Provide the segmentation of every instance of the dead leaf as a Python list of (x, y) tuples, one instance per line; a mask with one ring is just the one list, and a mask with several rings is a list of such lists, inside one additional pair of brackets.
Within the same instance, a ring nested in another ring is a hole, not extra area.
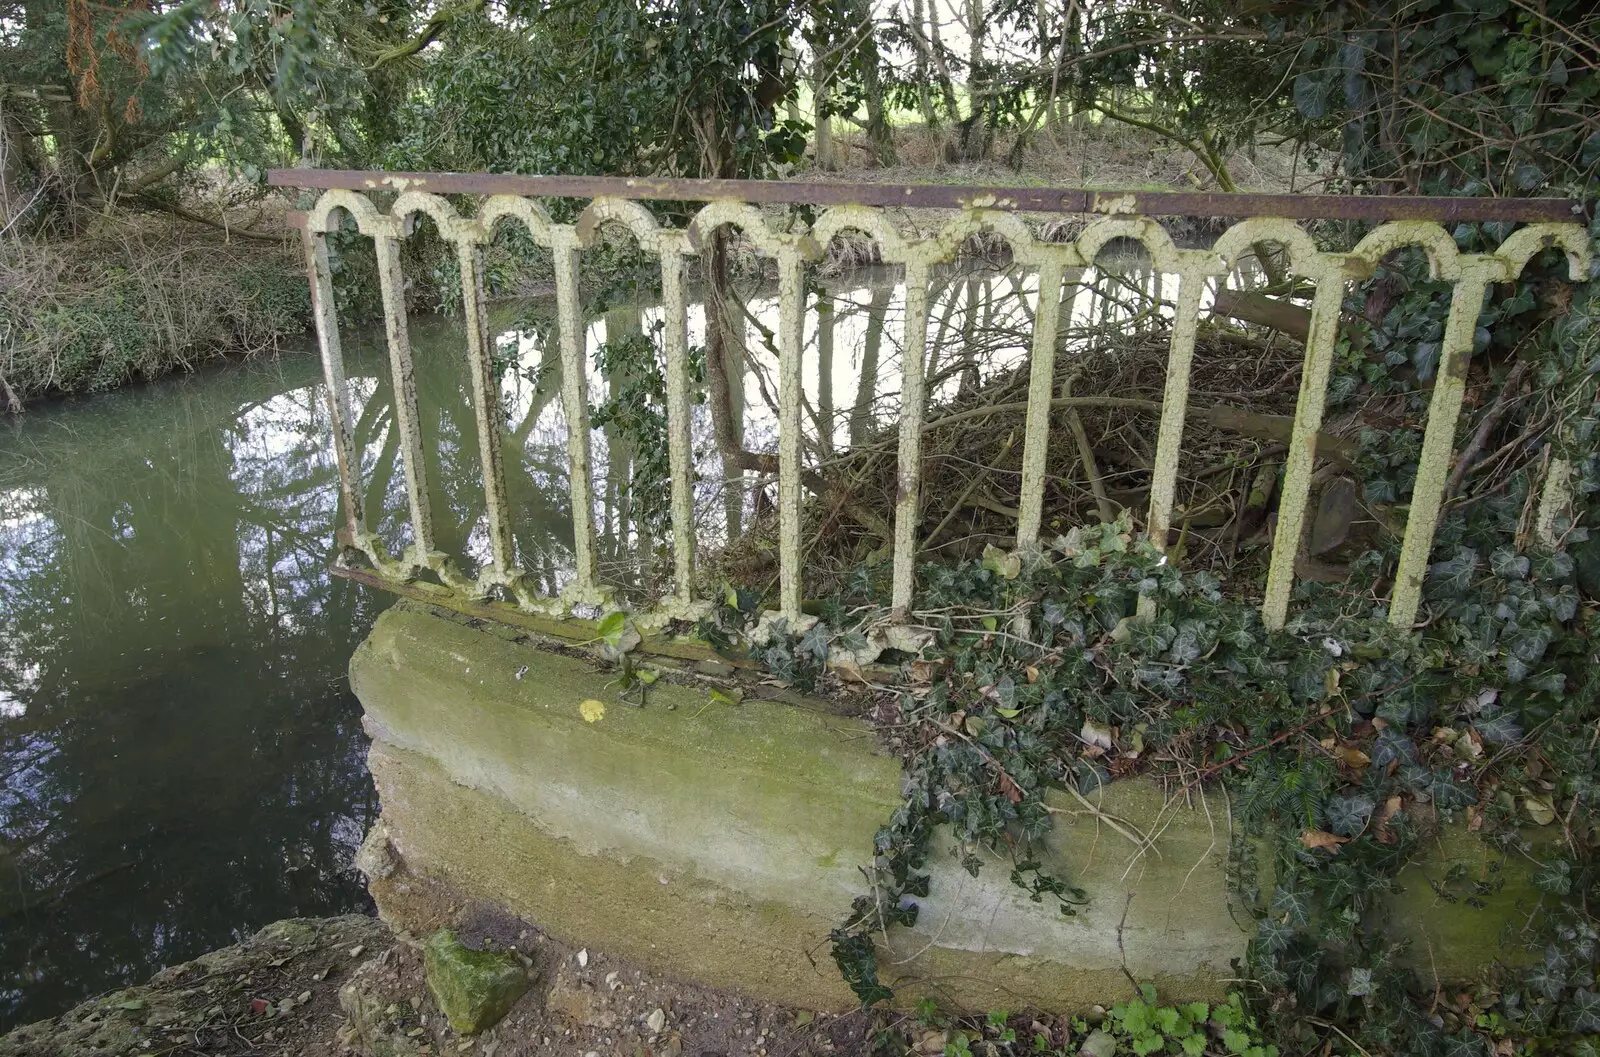
[(1105, 750), (1111, 749), (1113, 744), (1112, 734), (1109, 729), (1098, 725), (1092, 720), (1086, 719), (1083, 724), (1080, 733), (1080, 738), (1088, 745)]
[(1024, 797), (1024, 793), (1020, 786), (1005, 772), (1000, 772), (1000, 785), (1002, 793), (1014, 804), (1020, 802)]
[(1349, 838), (1341, 837), (1325, 831), (1313, 829), (1306, 829), (1299, 838), (1302, 845), (1308, 849), (1325, 849), (1336, 854), (1342, 844), (1348, 842)]
[(1039, 668), (1032, 666), (1026, 666), (1025, 671), (1028, 685), (1036, 684), (1040, 676)]
[(1336, 754), (1342, 764), (1354, 770), (1360, 770), (1368, 766), (1371, 762), (1370, 757), (1360, 749), (1353, 746), (1341, 746), (1336, 750)]
[(1389, 819), (1400, 810), (1402, 802), (1400, 796), (1394, 796), (1387, 799), (1379, 812), (1375, 821), (1374, 833), (1379, 842), (1387, 844), (1394, 843), (1395, 837), (1388, 827)]
[(830, 666), (836, 675), (844, 681), (865, 684), (870, 682), (857, 664), (851, 661), (841, 659), (831, 661)]
[(1530, 819), (1537, 825), (1543, 826), (1552, 824), (1556, 816), (1556, 811), (1549, 797), (1530, 795), (1525, 796), (1523, 802), (1523, 809)]

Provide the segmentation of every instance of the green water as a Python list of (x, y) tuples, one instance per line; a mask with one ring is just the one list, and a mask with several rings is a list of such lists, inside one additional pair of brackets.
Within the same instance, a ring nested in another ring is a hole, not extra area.
[(303, 354), (256, 366), (219, 370), (28, 413), (0, 429), (0, 1028), (48, 1016), (93, 993), (142, 979), (157, 969), (227, 943), (277, 918), (360, 910), (367, 897), (347, 863), (377, 808), (365, 769), (359, 707), (344, 682), (347, 658), (383, 603), (326, 574), (334, 499), (315, 360)]

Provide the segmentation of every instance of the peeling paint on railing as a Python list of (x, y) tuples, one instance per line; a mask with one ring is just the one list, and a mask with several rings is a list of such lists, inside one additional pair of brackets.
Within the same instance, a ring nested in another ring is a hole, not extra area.
[[(1589, 269), (1589, 242), (1576, 204), (1562, 201), (1227, 195), (705, 181), (279, 171), (270, 174), (275, 185), (323, 190), (304, 226), (315, 325), (327, 381), (344, 516), (340, 538), (392, 582), (430, 573), (448, 588), (480, 597), (501, 590), (527, 611), (560, 615), (576, 605), (604, 606), (611, 594), (597, 579), (583, 332), (578, 287), (579, 257), (606, 224), (619, 225), (660, 261), (664, 305), (674, 582), (672, 593), (639, 619), (646, 625), (705, 612), (695, 595), (685, 260), (718, 228), (731, 225), (778, 269), (780, 612), (792, 622), (801, 620), (802, 343), (806, 268), (836, 234), (855, 230), (876, 242), (884, 262), (905, 267), (907, 295), (894, 526), (892, 600), (897, 615), (911, 610), (915, 579), (930, 274), (975, 234), (997, 234), (1039, 278), (1025, 427), (1017, 542), (1019, 549), (1038, 547), (1050, 436), (1051, 393), (1063, 276), (1090, 266), (1112, 239), (1142, 243), (1157, 269), (1180, 276), (1146, 522), (1151, 540), (1165, 547), (1172, 517), (1201, 296), (1260, 243), (1281, 246), (1290, 271), (1316, 287), (1262, 610), (1269, 628), (1286, 623), (1345, 291), (1394, 251), (1415, 246), (1426, 253), (1435, 277), (1455, 284), (1389, 614), (1396, 626), (1414, 623), (1443, 500), (1479, 313), (1490, 284), (1513, 281), (1538, 252), (1553, 245), (1565, 251), (1575, 281)], [(519, 223), (554, 256), (574, 529), (575, 577), (559, 598), (541, 597), (516, 567), (483, 286), (483, 250), (502, 221)], [(417, 213), (426, 213), (457, 250), (492, 561), (470, 579), (434, 543), (400, 270), (399, 245)], [(343, 212), (375, 243), (413, 539), (402, 555), (391, 554), (365, 523), (350, 432), (351, 421), (326, 242)], [(1531, 220), (1491, 254), (1462, 254), (1440, 220)], [(1347, 253), (1323, 252), (1292, 217), (1385, 220)], [(1179, 249), (1153, 214), (1242, 217), (1208, 249)], [(1073, 242), (1039, 238), (1018, 211), (1096, 213)], [(775, 232), (752, 203), (828, 204), (810, 230)], [(932, 236), (909, 239), (882, 210), (890, 205), (956, 210)], [(636, 199), (708, 201), (684, 231), (662, 227)], [(575, 224), (558, 224), (528, 195), (593, 197)], [(475, 218), (461, 217), (441, 193), (488, 193)], [(361, 190), (400, 192), (385, 213)]]

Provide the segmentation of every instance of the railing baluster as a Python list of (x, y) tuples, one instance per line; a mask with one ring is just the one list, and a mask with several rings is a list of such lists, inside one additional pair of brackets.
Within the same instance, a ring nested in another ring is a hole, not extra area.
[(798, 249), (786, 248), (778, 255), (780, 311), (779, 338), (779, 493), (778, 505), (780, 525), (780, 610), (792, 625), (801, 618), (802, 579), (800, 526), (802, 433), (801, 429), (803, 320), (804, 309), (803, 261)]
[(1487, 288), (1496, 271), (1496, 261), (1463, 256), (1461, 277), (1454, 289), (1445, 327), (1436, 379), (1428, 409), (1426, 425), (1390, 610), (1390, 622), (1404, 628), (1413, 625), (1420, 605), (1423, 582), (1445, 492), (1455, 432), (1464, 393), (1468, 364)]
[(1317, 284), (1312, 306), (1300, 390), (1285, 464), (1284, 479), (1262, 610), (1264, 624), (1270, 629), (1281, 629), (1286, 621), (1295, 568), (1309, 497), (1311, 476), (1315, 460), (1317, 439), (1324, 417), (1329, 377), (1334, 356), (1345, 287), (1345, 269), (1336, 261), (1323, 266), (1314, 278)]
[[(912, 608), (920, 521), (921, 439), (927, 401), (929, 281), (934, 261), (953, 258), (966, 238), (985, 229), (1004, 236), (1022, 265), (1038, 269), (1039, 299), (1034, 319), (1017, 535), (1019, 549), (1037, 545), (1042, 528), (1052, 393), (1067, 271), (1087, 267), (1113, 238), (1140, 241), (1151, 254), (1150, 294), (1160, 303), (1165, 271), (1179, 276), (1150, 493), (1147, 530), (1154, 545), (1166, 549), (1172, 525), (1200, 306), (1208, 279), (1262, 241), (1284, 245), (1297, 273), (1317, 283), (1261, 616), (1270, 629), (1285, 625), (1309, 500), (1346, 283), (1397, 248), (1425, 248), (1438, 276), (1455, 284), (1391, 606), (1390, 621), (1408, 627), (1415, 621), (1441, 511), (1477, 320), (1489, 283), (1511, 281), (1544, 247), (1561, 245), (1575, 281), (1588, 272), (1588, 240), (1582, 226), (1566, 221), (1570, 204), (1497, 202), (1483, 207), (1502, 219), (1549, 220), (1518, 231), (1491, 256), (1462, 256), (1444, 228), (1430, 221), (1398, 220), (1378, 226), (1347, 253), (1321, 252), (1301, 226), (1255, 211), (1218, 213), (1254, 217), (1228, 228), (1212, 250), (1180, 251), (1134, 196), (1086, 198), (1083, 204), (1103, 214), (1070, 244), (1041, 244), (1012, 211), (1020, 200), (1002, 196), (993, 210), (958, 196), (945, 204), (962, 212), (937, 238), (908, 247), (879, 207), (842, 206), (826, 211), (809, 232), (776, 234), (750, 204), (728, 197), (726, 185), (703, 185), (708, 203), (686, 231), (665, 230), (635, 201), (661, 193), (660, 185), (604, 184), (615, 196), (598, 198), (575, 227), (556, 227), (533, 201), (509, 193), (492, 197), (467, 221), (409, 175), (388, 216), (377, 211), (362, 191), (384, 186), (372, 173), (339, 175), (306, 219), (303, 243), (339, 475), (342, 543), (365, 551), (381, 575), (394, 580), (432, 569), (452, 591), (481, 591), (500, 582), (528, 609), (547, 605), (519, 573), (502, 446), (504, 433), (484, 287), (485, 226), (514, 215), (554, 254), (577, 577), (549, 606), (605, 603), (610, 593), (598, 584), (584, 327), (578, 287), (581, 250), (604, 220), (619, 219), (662, 259), (675, 586), (649, 617), (655, 620), (694, 613), (695, 540), (685, 259), (707, 231), (731, 223), (779, 265), (779, 611), (798, 623), (804, 586), (802, 546), (804, 263), (838, 231), (854, 227), (875, 237), (888, 260), (906, 267), (907, 295), (894, 526), (893, 609), (903, 619)], [(435, 544), (398, 245), (417, 211), (429, 213), (457, 248), (493, 564), (475, 583), (459, 574)], [(379, 544), (367, 525), (325, 233), (342, 210), (375, 243), (413, 543), (398, 563)], [(826, 295), (818, 301), (818, 452), (832, 454), (832, 363), (837, 305)], [(1570, 493), (1569, 466), (1558, 460), (1551, 465), (1535, 523), (1537, 538), (1549, 543)], [(1092, 483), (1096, 477), (1086, 435), (1074, 437)], [(1054, 191), (1039, 208), (1067, 208), (1068, 198)], [(1282, 216), (1322, 216), (1289, 201)], [(1103, 520), (1114, 509), (1102, 488), (1095, 490)], [(455, 177), (426, 177), (442, 191)], [(760, 184), (746, 193), (766, 197), (772, 185)], [(1390, 216), (1380, 201), (1371, 218)]]
[(1039, 302), (1035, 315), (1020, 492), (1020, 513), (1017, 532), (1017, 548), (1030, 548), (1037, 543), (1041, 524), (1045, 470), (1047, 458), (1056, 343), (1064, 266), (1058, 257), (1051, 255), (1043, 260), (1038, 268)]
[(374, 238), (393, 388), (395, 427), (399, 431), (403, 466), (415, 539), (412, 561), (415, 566), (425, 566), (436, 548), (429, 500), (429, 492), (419, 429), (414, 365), (410, 348), (399, 253), (399, 238), (377, 234)]
[(325, 234), (307, 228), (301, 232), (308, 274), (314, 325), (324, 374), (345, 527), (344, 533), (347, 544), (352, 545), (365, 530), (365, 519), (358, 483), (358, 467), (351, 434), (352, 418)]
[(693, 478), (687, 342), (687, 307), (683, 283), (684, 257), (688, 245), (682, 235), (674, 232), (663, 235), (660, 254), (664, 308), (669, 455), (671, 472), (675, 597), (682, 606), (692, 602), (695, 545), (692, 484)]
[(463, 316), (467, 337), (468, 355), (490, 540), (495, 573), (502, 584), (515, 574), (516, 566), (513, 528), (510, 519), (501, 443), (502, 415), (497, 380), (494, 373), (489, 350), (491, 340), (483, 278), (483, 243), (463, 237), (456, 242), (462, 289)]
[(1148, 524), (1149, 539), (1163, 552), (1167, 547), (1186, 412), (1201, 296), (1207, 281), (1205, 254), (1186, 253), (1182, 255), (1183, 269), (1180, 276), (1176, 313), (1173, 323), (1152, 479)]
[(561, 336), (563, 405), (568, 433), (569, 485), (573, 515), (575, 571), (576, 577), (570, 597), (583, 602), (597, 598), (597, 574), (591, 476), (590, 439), (586, 378), (586, 338), (579, 296), (579, 244), (572, 228), (563, 227), (552, 230), (552, 250), (555, 268), (558, 320)]
[(921, 439), (926, 401), (924, 367), (929, 308), (928, 304), (929, 266), (921, 256), (915, 256), (906, 263), (906, 310), (902, 360), (903, 377), (897, 462), (897, 493), (895, 515), (891, 603), (894, 614), (899, 620), (908, 617), (912, 605), (920, 519)]

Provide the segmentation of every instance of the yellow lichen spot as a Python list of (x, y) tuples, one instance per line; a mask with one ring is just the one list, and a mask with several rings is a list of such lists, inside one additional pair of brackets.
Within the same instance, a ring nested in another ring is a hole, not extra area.
[(586, 699), (580, 703), (580, 713), (585, 722), (594, 723), (602, 719), (605, 713), (604, 703), (596, 699)]
[(1137, 197), (1131, 194), (1110, 197), (1104, 197), (1097, 195), (1094, 202), (1095, 209), (1102, 214), (1111, 215), (1129, 215), (1137, 213)]

